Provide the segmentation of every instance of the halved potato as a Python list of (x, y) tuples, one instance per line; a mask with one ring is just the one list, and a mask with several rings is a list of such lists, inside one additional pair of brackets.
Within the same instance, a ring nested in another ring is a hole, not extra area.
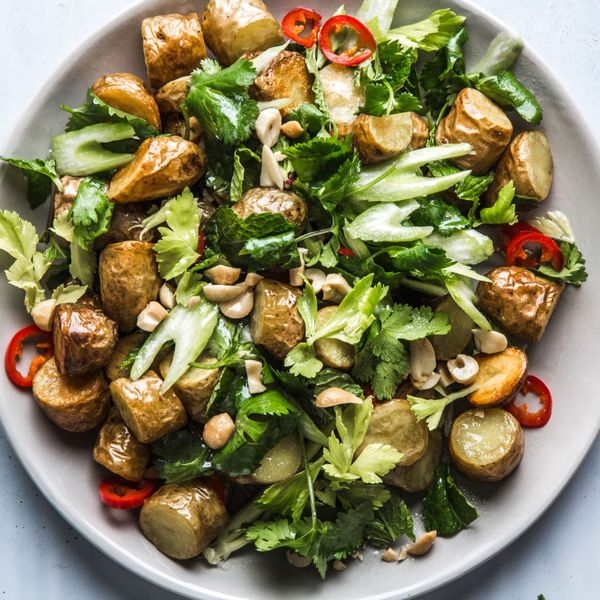
[(378, 403), (374, 407), (366, 435), (362, 444), (358, 449), (356, 455), (360, 454), (367, 445), (374, 443), (387, 444), (399, 451), (403, 455), (398, 464), (402, 466), (412, 465), (425, 455), (429, 443), (428, 430), (424, 421), (418, 422), (406, 399), (396, 399), (382, 403)]
[(111, 382), (123, 377), (129, 377), (131, 365), (123, 369), (121, 365), (128, 356), (131, 351), (135, 348), (141, 347), (146, 337), (145, 333), (137, 330), (136, 332), (120, 337), (105, 368), (105, 373), (109, 382)]
[(161, 121), (159, 111), (155, 100), (141, 78), (131, 73), (114, 73), (105, 75), (96, 80), (92, 86), (92, 92), (108, 105), (143, 119), (160, 131), (161, 127)]
[(411, 111), (411, 115), (413, 123), (413, 134), (410, 145), (410, 149), (413, 150), (422, 148), (426, 146), (429, 139), (430, 132), (427, 119)]
[(524, 433), (518, 421), (508, 412), (498, 407), (488, 409), (471, 409), (457, 417), (453, 424), (449, 440), (450, 453), (454, 463), (459, 470), (471, 479), (482, 481), (498, 481), (508, 476), (520, 464), (524, 451)]
[(338, 126), (340, 135), (345, 135), (350, 132), (359, 112), (360, 107), (364, 104), (365, 98), (364, 88), (355, 85), (355, 74), (354, 69), (339, 64), (331, 63), (320, 70), (320, 77), (325, 99), (331, 118)]
[(219, 533), (228, 521), (229, 516), (223, 502), (215, 490), (199, 479), (180, 484), (168, 484), (161, 487), (143, 506), (140, 513), (140, 526), (145, 537), (164, 554), (172, 558), (183, 560), (198, 556)]
[(299, 470), (302, 460), (302, 456), (300, 447), (297, 436), (291, 435), (284, 438), (265, 454), (258, 468), (254, 471), (250, 477), (238, 480), (238, 483), (260, 484), (267, 485), (283, 481), (293, 476)]
[(522, 386), (527, 375), (528, 361), (526, 353), (518, 347), (510, 346), (503, 351), (496, 354), (480, 354), (475, 357), (479, 365), (479, 370), (472, 385), (479, 385), (478, 389), (469, 395), (468, 399), (471, 404), (478, 407), (489, 407), (502, 406), (508, 403)]
[(476, 325), (470, 318), (456, 303), (451, 296), (447, 295), (438, 302), (435, 307), (435, 312), (444, 312), (448, 317), (448, 321), (451, 326), (451, 330), (447, 334), (430, 336), (429, 339), (434, 349), (437, 360), (444, 361), (454, 358), (464, 350), (471, 340), (472, 336), (472, 330)]
[[(350, 370), (354, 365), (356, 352), (353, 345), (336, 339), (318, 339), (313, 346), (317, 357), (325, 366), (342, 370)], [(317, 327), (319, 327), (328, 321), (337, 310), (337, 306), (329, 306), (319, 310), (317, 317)]]

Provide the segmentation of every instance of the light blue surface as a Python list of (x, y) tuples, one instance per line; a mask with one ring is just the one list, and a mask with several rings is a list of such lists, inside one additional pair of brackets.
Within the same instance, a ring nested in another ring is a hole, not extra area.
[[(178, 596), (168, 594), (124, 570), (78, 536), (37, 491), (0, 432), (0, 599), (15, 600), (101, 600), (114, 599), (175, 600)], [(440, 591), (424, 596), (422, 600), (533, 600), (542, 592), (548, 600), (585, 600), (599, 597), (600, 515), (600, 444), (599, 440), (568, 487), (541, 520), (508, 549), (487, 564)], [(1, 80), (4, 84), (0, 115), (0, 144), (20, 116), (22, 108), (36, 92), (56, 65), (82, 40), (115, 13), (132, 2), (122, 0), (0, 0), (0, 35)], [(600, 4), (595, 0), (562, 1), (545, 0), (476, 0), (477, 4), (492, 11), (515, 29), (538, 51), (573, 92), (593, 130), (597, 131), (600, 118)], [(65, 489), (64, 494), (78, 494), (75, 480), (72, 489)], [(535, 484), (532, 480), (531, 493), (535, 495)]]

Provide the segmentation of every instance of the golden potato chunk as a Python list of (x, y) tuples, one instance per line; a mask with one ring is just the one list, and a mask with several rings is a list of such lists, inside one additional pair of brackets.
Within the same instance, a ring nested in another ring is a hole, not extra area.
[(340, 136), (349, 133), (361, 107), (364, 103), (365, 97), (364, 88), (355, 85), (354, 69), (342, 65), (331, 63), (320, 70), (320, 77), (325, 99), (331, 118), (338, 125)]
[(413, 136), (411, 140), (410, 147), (411, 150), (419, 149), (425, 147), (429, 139), (430, 132), (427, 119), (411, 111), (411, 113), (413, 124)]
[(164, 133), (181, 137), (195, 143), (202, 145), (201, 138), (202, 129), (200, 123), (196, 117), (190, 117), (187, 123), (182, 115), (170, 115), (165, 117), (164, 122)]
[[(315, 341), (314, 345), (315, 353), (317, 357), (325, 366), (342, 370), (350, 370), (354, 365), (356, 352), (353, 345), (343, 341), (332, 338), (326, 338)], [(329, 306), (319, 310), (317, 317), (317, 327), (324, 325), (332, 316), (337, 311), (337, 306)]]
[(296, 435), (289, 435), (282, 439), (271, 449), (265, 454), (256, 470), (248, 477), (237, 478), (235, 481), (241, 484), (251, 484), (270, 485), (287, 479), (296, 474), (302, 462), (302, 455), (300, 446)]
[(161, 283), (152, 243), (147, 242), (127, 241), (109, 245), (100, 253), (99, 264), (100, 290), (103, 305), (106, 313), (118, 323), (121, 330), (128, 332), (134, 329), (139, 314), (150, 301), (156, 300)]
[(230, 65), (246, 53), (261, 51), (283, 43), (283, 33), (279, 22), (275, 19), (262, 0), (210, 0), (207, 5), (202, 15), (202, 27), (207, 44), (221, 64)]
[(124, 377), (129, 377), (131, 368), (131, 365), (124, 368), (120, 366), (128, 356), (131, 351), (142, 346), (146, 336), (142, 331), (136, 331), (136, 332), (120, 337), (105, 368), (105, 373), (109, 382)]
[(200, 61), (206, 57), (206, 48), (199, 18), (196, 13), (192, 12), (187, 15), (175, 14), (160, 15), (144, 19), (141, 28), (144, 55), (149, 81), (152, 87), (157, 88), (181, 76), (188, 75), (199, 66)]
[(454, 358), (463, 351), (472, 339), (472, 329), (476, 326), (472, 320), (456, 303), (451, 296), (447, 295), (441, 299), (435, 308), (435, 312), (442, 312), (447, 315), (451, 330), (446, 334), (429, 336), (429, 339), (434, 349), (437, 360), (442, 361), (446, 361)]
[(109, 244), (114, 243), (131, 240), (152, 242), (155, 238), (155, 230), (151, 230), (139, 236), (143, 228), (142, 223), (147, 215), (142, 205), (135, 203), (130, 204), (119, 204), (114, 206), (112, 219), (110, 227), (108, 231), (97, 239), (94, 244), (94, 249), (98, 251), (101, 250)]
[(187, 422), (187, 415), (183, 406), (174, 392), (170, 390), (163, 394), (159, 392), (164, 381), (153, 371), (148, 371), (143, 378), (135, 381), (125, 378), (118, 379), (110, 384), (110, 390), (113, 400), (118, 408), (122, 418), (125, 423), (139, 441), (143, 443), (150, 443), (184, 426)]
[(117, 171), (110, 183), (108, 194), (111, 201), (119, 203), (138, 202), (165, 198), (180, 193), (183, 189), (196, 183), (204, 174), (206, 166), (206, 158), (204, 150), (196, 144), (177, 136), (166, 136), (146, 139), (139, 147), (132, 162)]
[(119, 410), (113, 407), (110, 412), (107, 420), (100, 430), (93, 452), (93, 457), (95, 461), (117, 475), (131, 481), (140, 481), (144, 478), (144, 474), (150, 460), (150, 447), (139, 442), (127, 427), (120, 416)]
[(81, 432), (93, 429), (102, 423), (108, 413), (110, 402), (110, 395), (107, 382), (101, 371), (82, 376), (70, 377), (61, 374), (58, 369), (54, 358), (50, 358), (40, 368), (34, 376), (32, 389), (34, 398), (51, 421), (63, 429), (72, 432)]
[(215, 490), (198, 478), (182, 484), (168, 484), (161, 487), (143, 506), (140, 513), (140, 526), (145, 537), (164, 554), (172, 558), (183, 560), (198, 556), (220, 532), (227, 522), (229, 517), (223, 502)]
[(251, 318), (251, 335), (254, 343), (262, 346), (277, 358), (283, 360), (290, 350), (303, 340), (305, 333), (304, 322), (297, 308), (297, 303), (300, 293), (298, 289), (274, 280), (262, 279), (255, 288), (255, 296), (254, 307)]
[(163, 116), (170, 115), (176, 115), (181, 114), (182, 106), (187, 97), (191, 83), (191, 76), (187, 75), (176, 79), (167, 83), (158, 89), (155, 95), (155, 99), (159, 110)]
[(516, 419), (504, 409), (496, 408), (474, 409), (467, 411), (456, 418), (453, 424), (449, 440), (450, 453), (455, 466), (469, 478), (480, 481), (498, 481), (508, 476), (520, 464), (524, 451), (524, 437), (522, 428)]
[(481, 309), (510, 334), (526, 342), (538, 341), (542, 336), (553, 313), (564, 288), (564, 284), (551, 281), (524, 268), (514, 266), (496, 268), (486, 275), (491, 282), (479, 282), (477, 289), (478, 303)]
[(436, 141), (438, 145), (449, 143), (470, 143), (475, 153), (451, 160), (461, 169), (471, 169), (475, 175), (487, 173), (496, 163), (508, 145), (513, 131), (512, 124), (502, 109), (480, 92), (472, 88), (465, 88), (459, 92), (452, 108), (448, 115), (441, 121), (436, 134)]
[(107, 104), (115, 108), (143, 119), (160, 132), (161, 126), (161, 121), (158, 107), (154, 98), (141, 78), (131, 73), (114, 73), (105, 75), (96, 80), (92, 86), (92, 92)]
[(288, 222), (296, 224), (299, 231), (303, 230), (306, 224), (308, 217), (308, 207), (303, 198), (292, 192), (280, 190), (276, 188), (254, 188), (247, 191), (238, 202), (232, 205), (232, 209), (240, 218), (245, 219), (253, 214), (272, 213), (278, 213), (283, 215)]

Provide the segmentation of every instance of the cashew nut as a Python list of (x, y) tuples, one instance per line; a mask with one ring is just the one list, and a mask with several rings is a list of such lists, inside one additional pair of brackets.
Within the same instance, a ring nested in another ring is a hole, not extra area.
[(474, 381), (479, 371), (479, 364), (474, 357), (463, 354), (459, 354), (453, 359), (447, 361), (447, 368), (453, 380), (460, 384), (468, 385)]
[(155, 301), (151, 301), (139, 314), (137, 318), (137, 327), (142, 330), (148, 332), (154, 331), (161, 321), (168, 316), (168, 311), (159, 303)]
[(315, 402), (315, 406), (322, 408), (326, 408), (346, 404), (362, 404), (363, 400), (351, 393), (341, 388), (331, 387), (324, 390), (317, 395)]
[(497, 331), (488, 331), (480, 329), (474, 329), (472, 330), (474, 337), (475, 345), (477, 350), (485, 354), (495, 354), (504, 351), (509, 344), (505, 335)]
[(270, 148), (276, 144), (279, 138), (282, 125), (282, 119), (280, 111), (275, 108), (267, 108), (260, 112), (255, 125), (257, 137), (261, 143), (266, 145)]
[(244, 283), (233, 285), (225, 285), (207, 284), (203, 289), (205, 297), (209, 300), (215, 302), (223, 302), (235, 299), (246, 291), (248, 286)]
[(37, 303), (33, 308), (31, 312), (32, 319), (39, 329), (48, 332), (52, 331), (52, 322), (54, 313), (57, 303), (55, 299), (49, 299)]
[(221, 312), (227, 317), (234, 319), (241, 319), (249, 315), (253, 308), (254, 304), (254, 294), (252, 289), (251, 289), (244, 292), (237, 297), (231, 300), (223, 302), (219, 305)]
[(302, 556), (291, 550), (287, 550), (285, 553), (287, 561), (293, 566), (299, 568), (304, 568), (309, 566), (313, 562), (310, 558)]
[(199, 295), (195, 295), (188, 299), (186, 306), (188, 309), (192, 309), (199, 305), (201, 303), (201, 299)]
[(322, 287), (324, 301), (331, 302), (339, 304), (352, 289), (344, 277), (335, 273), (327, 274), (326, 280)]
[(176, 302), (175, 296), (171, 288), (167, 283), (163, 283), (159, 291), (159, 299), (161, 304), (167, 309), (174, 309)]
[[(439, 373), (434, 373), (437, 363), (434, 349), (431, 343), (427, 338), (411, 341), (409, 346), (410, 352), (410, 365), (411, 379), (413, 386), (420, 390), (425, 389), (430, 389), (438, 383), (440, 377)], [(435, 379), (435, 382), (431, 382)]]
[(398, 559), (398, 552), (396, 552), (393, 548), (389, 547), (383, 552), (382, 557), (381, 557), (383, 561), (388, 562), (396, 562)]
[(235, 430), (235, 424), (231, 417), (228, 413), (221, 413), (213, 417), (205, 424), (203, 432), (203, 438), (208, 447), (214, 450), (222, 448), (228, 441)]
[(262, 163), (260, 179), (260, 183), (261, 187), (276, 187), (283, 191), (285, 179), (284, 174), (273, 152), (269, 146), (265, 144), (262, 151)]
[(337, 560), (337, 559), (333, 561), (332, 566), (334, 570), (339, 572), (343, 571), (347, 569), (347, 565), (343, 562), (340, 560)]
[(291, 139), (295, 139), (301, 136), (305, 131), (301, 124), (297, 121), (293, 120), (295, 121), (290, 121), (282, 125), (281, 132), (287, 137)]
[(237, 282), (241, 274), (241, 269), (224, 265), (217, 265), (217, 266), (207, 269), (204, 273), (211, 282), (222, 285), (232, 285)]
[(326, 274), (322, 270), (315, 268), (306, 269), (304, 274), (306, 278), (311, 284), (314, 290), (315, 294), (319, 294), (322, 290), (327, 278)]
[(303, 285), (304, 281), (303, 277), (305, 269), (305, 257), (308, 252), (308, 250), (304, 248), (299, 248), (298, 251), (300, 258), (301, 265), (296, 268), (290, 269), (289, 274), (289, 281), (290, 285), (296, 287), (300, 287)]
[(248, 382), (248, 389), (251, 394), (258, 394), (263, 392), (267, 389), (262, 380), (262, 368), (263, 366), (261, 362), (256, 360), (245, 360), (245, 366)]
[(415, 556), (421, 556), (427, 553), (431, 548), (437, 536), (436, 530), (432, 530), (423, 534), (411, 545), (407, 546), (406, 550), (408, 554)]
[(246, 277), (244, 282), (247, 286), (252, 287), (256, 286), (264, 277), (256, 273), (247, 273)]

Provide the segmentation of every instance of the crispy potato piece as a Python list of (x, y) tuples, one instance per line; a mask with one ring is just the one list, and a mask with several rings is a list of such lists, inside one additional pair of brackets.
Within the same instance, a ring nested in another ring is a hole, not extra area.
[(191, 76), (187, 75), (169, 82), (158, 89), (155, 94), (155, 98), (159, 111), (163, 116), (174, 115), (180, 115), (182, 112), (182, 106), (187, 97), (191, 83)]
[(67, 303), (58, 305), (54, 312), (52, 327), (54, 352), (57, 368), (62, 375), (73, 376), (82, 375), (96, 371), (105, 366), (110, 358), (117, 340), (118, 331), (117, 324), (96, 307), (80, 303)]
[(171, 115), (164, 118), (164, 132), (174, 136), (178, 136), (198, 144), (202, 145), (201, 137), (202, 129), (200, 123), (196, 117), (190, 117), (189, 121), (187, 125), (183, 116)]
[(516, 136), (502, 156), (496, 168), (494, 180), (486, 194), (486, 203), (491, 206), (497, 199), (498, 192), (510, 181), (514, 183), (517, 195), (527, 197), (538, 202), (545, 200), (549, 195), (553, 177), (553, 160), (550, 145), (545, 135), (539, 131), (525, 131)]
[(147, 138), (139, 147), (132, 162), (121, 168), (111, 180), (108, 193), (110, 201), (120, 203), (139, 202), (164, 198), (180, 193), (183, 189), (196, 183), (204, 174), (206, 166), (206, 156), (203, 148), (178, 136)]
[(323, 89), (325, 100), (330, 112), (331, 118), (338, 126), (340, 136), (350, 131), (361, 107), (364, 103), (365, 97), (364, 89), (355, 85), (354, 69), (342, 65), (331, 63), (324, 67), (320, 72), (320, 78)]
[(482, 310), (511, 335), (527, 342), (537, 341), (541, 338), (556, 307), (561, 294), (564, 288), (564, 284), (551, 281), (535, 274), (527, 269), (513, 266), (496, 268), (486, 275), (492, 282), (479, 282), (477, 289), (478, 304)]
[(497, 408), (471, 409), (457, 417), (453, 424), (449, 440), (450, 453), (455, 466), (469, 478), (480, 481), (497, 481), (505, 478), (518, 466), (524, 454), (524, 437), (522, 428), (516, 419), (507, 411)]
[(407, 492), (417, 492), (425, 490), (433, 480), (435, 469), (442, 459), (443, 441), (442, 433), (438, 430), (428, 432), (428, 444), (426, 453), (418, 460), (410, 466), (397, 466), (384, 477), (384, 482), (388, 484), (399, 488)]
[(456, 303), (449, 294), (441, 299), (435, 308), (435, 312), (443, 312), (447, 314), (451, 329), (447, 334), (430, 336), (429, 339), (433, 346), (437, 360), (444, 361), (454, 358), (464, 350), (471, 340), (472, 336), (472, 330), (476, 325), (461, 308)]
[(146, 445), (139, 442), (127, 427), (120, 416), (119, 410), (113, 407), (110, 412), (107, 420), (100, 430), (93, 452), (93, 457), (95, 461), (117, 475), (131, 481), (140, 481), (144, 478), (144, 474), (150, 460), (150, 448)]
[(513, 131), (513, 126), (503, 110), (481, 93), (473, 88), (464, 88), (458, 94), (450, 113), (441, 121), (436, 134), (436, 143), (439, 145), (447, 143), (470, 143), (474, 150), (474, 154), (452, 159), (453, 163), (464, 169), (471, 169), (475, 175), (486, 173), (494, 166), (508, 145)]
[(161, 131), (161, 121), (158, 107), (154, 98), (141, 78), (131, 73), (114, 73), (105, 75), (96, 80), (92, 86), (92, 92), (107, 104), (117, 109), (133, 115), (145, 120), (152, 126)]
[(117, 322), (123, 331), (128, 332), (134, 329), (139, 314), (150, 301), (156, 300), (158, 295), (161, 283), (152, 244), (147, 242), (127, 241), (108, 245), (100, 254), (99, 263), (100, 291), (103, 305), (107, 314)]
[(279, 110), (284, 118), (303, 104), (314, 103), (314, 94), (312, 89), (313, 81), (313, 76), (309, 73), (304, 56), (296, 52), (288, 51), (282, 51), (273, 61), (256, 79), (252, 94), (259, 101), (270, 101), (285, 98), (291, 98), (291, 104)]
[(202, 15), (202, 26), (207, 44), (220, 62), (229, 66), (245, 53), (260, 51), (279, 45), (283, 42), (283, 33), (279, 22), (275, 19), (262, 0), (210, 0), (207, 5)]
[(426, 146), (429, 138), (430, 133), (427, 119), (411, 111), (411, 115), (413, 123), (413, 134), (409, 148), (413, 150), (422, 148)]
[(412, 465), (425, 455), (429, 442), (427, 426), (424, 421), (418, 422), (406, 399), (395, 399), (383, 403), (379, 403), (374, 406), (371, 419), (364, 441), (357, 451), (357, 456), (368, 445), (374, 443), (388, 444), (404, 455), (398, 464), (402, 466)]
[(187, 415), (182, 404), (174, 392), (170, 390), (164, 394), (159, 393), (164, 380), (152, 371), (148, 371), (141, 380), (133, 381), (127, 378), (122, 378), (112, 382), (110, 386), (111, 395), (125, 423), (139, 441), (143, 443), (150, 443), (184, 426), (187, 422)]
[(154, 88), (158, 88), (171, 81), (182, 76), (188, 75), (199, 66), (200, 61), (206, 57), (206, 48), (199, 18), (196, 13), (192, 12), (187, 15), (175, 14), (160, 15), (144, 19), (141, 26), (144, 56), (150, 85)]
[(226, 508), (216, 491), (201, 480), (197, 479), (181, 484), (168, 484), (161, 487), (143, 506), (140, 513), (140, 526), (145, 537), (164, 554), (172, 558), (183, 560), (198, 556), (219, 533), (226, 524), (229, 518)]
[(131, 350), (142, 345), (146, 337), (144, 333), (140, 331), (135, 332), (121, 337), (118, 341), (108, 362), (105, 367), (105, 373), (109, 382), (111, 382), (123, 377), (129, 377), (131, 366), (124, 368), (120, 366), (128, 356)]
[(84, 376), (70, 377), (63, 375), (59, 372), (54, 358), (50, 358), (40, 368), (34, 376), (32, 389), (34, 398), (51, 421), (63, 429), (72, 432), (81, 432), (93, 429), (102, 423), (108, 412), (110, 404), (110, 395), (107, 382), (102, 372), (98, 371)]
[(270, 485), (287, 479), (293, 476), (299, 470), (302, 460), (302, 456), (300, 447), (297, 436), (291, 435), (282, 439), (270, 450), (264, 455), (258, 468), (248, 477), (236, 478), (236, 482), (240, 484), (253, 484)]
[(510, 346), (503, 351), (496, 354), (480, 354), (475, 357), (479, 365), (479, 371), (472, 384), (480, 387), (468, 396), (468, 400), (472, 405), (485, 408), (489, 407), (502, 406), (510, 402), (523, 384), (527, 375), (528, 361), (527, 356), (524, 351), (517, 347)]
[[(203, 422), (207, 421), (204, 409), (211, 395), (219, 380), (221, 369), (219, 368), (211, 369), (191, 368), (174, 384), (173, 389), (184, 406), (190, 418), (190, 419)], [(172, 360), (173, 354), (169, 353), (160, 363), (160, 372), (164, 379), (167, 377)], [(198, 358), (196, 362), (209, 364), (216, 362), (216, 359), (204, 353)]]
[(140, 236), (143, 227), (142, 222), (147, 216), (145, 211), (140, 204), (132, 203), (130, 204), (116, 204), (113, 210), (113, 214), (109, 231), (97, 238), (94, 245), (94, 249), (98, 251), (101, 250), (109, 244), (114, 243), (131, 240), (150, 242), (155, 241), (155, 233), (153, 229)]
[[(349, 370), (354, 366), (355, 358), (355, 350), (354, 345), (332, 338), (317, 340), (314, 345), (314, 349), (317, 357), (325, 366), (342, 370)], [(337, 311), (337, 306), (329, 306), (319, 310), (317, 317), (317, 327), (323, 325)]]
[(254, 343), (262, 346), (277, 358), (284, 359), (288, 352), (304, 339), (305, 331), (304, 322), (296, 306), (300, 293), (298, 289), (274, 280), (262, 279), (255, 288), (255, 296), (254, 307), (251, 318), (251, 335)]
[(296, 224), (298, 231), (302, 231), (306, 224), (308, 217), (308, 207), (303, 198), (292, 192), (280, 190), (276, 188), (254, 188), (247, 191), (237, 203), (232, 206), (232, 210), (241, 218), (246, 219), (252, 214), (273, 213), (280, 213), (290, 222)]

